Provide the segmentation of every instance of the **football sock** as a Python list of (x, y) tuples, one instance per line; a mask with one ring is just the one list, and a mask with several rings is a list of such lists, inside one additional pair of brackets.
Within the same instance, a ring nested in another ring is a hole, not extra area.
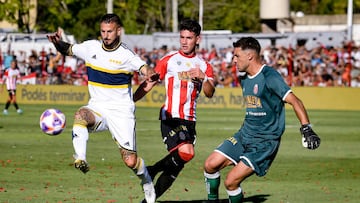
[(177, 176), (181, 170), (181, 169), (176, 170), (178, 171), (165, 171), (161, 174), (157, 180), (157, 181), (154, 187), (155, 187), (156, 197), (159, 198), (173, 183), (176, 180)]
[(143, 184), (147, 183), (152, 182), (152, 180), (149, 174), (144, 161), (141, 157), (138, 157), (137, 159), (137, 163), (135, 167), (136, 168), (133, 168), (134, 173), (141, 179), (141, 184)]
[(18, 105), (15, 101), (13, 104), (16, 110), (19, 109)]
[(243, 199), (242, 189), (239, 187), (238, 189), (231, 191), (227, 190), (227, 191), (229, 198), (229, 203), (240, 203), (244, 200)]
[(204, 172), (205, 180), (206, 189), (208, 196), (208, 200), (218, 200), (219, 196), (218, 191), (220, 183), (220, 172), (217, 172), (213, 174), (211, 174)]
[(156, 194), (157, 198), (158, 198), (170, 187), (177, 177), (180, 172), (184, 167), (185, 161), (181, 159), (178, 153), (178, 150), (175, 150), (165, 157), (165, 158), (158, 162), (159, 164), (159, 168), (161, 167), (164, 172), (160, 175), (156, 182), (155, 187)]
[(167, 163), (171, 161), (172, 156), (173, 155), (169, 154), (167, 156), (157, 162), (152, 166), (151, 167), (152, 172), (154, 175), (154, 176), (158, 173), (162, 171), (163, 171), (167, 164)]
[(86, 127), (87, 126), (78, 125), (74, 125), (72, 131), (72, 139), (73, 145), (75, 152), (75, 159), (86, 160), (86, 148), (89, 135), (88, 130)]
[(9, 100), (5, 105), (5, 109), (8, 109), (11, 103)]

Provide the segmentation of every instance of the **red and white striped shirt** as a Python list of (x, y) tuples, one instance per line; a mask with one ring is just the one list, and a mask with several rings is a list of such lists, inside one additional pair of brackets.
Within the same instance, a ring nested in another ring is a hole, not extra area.
[(202, 83), (193, 83), (188, 73), (190, 69), (199, 66), (201, 71), (206, 74), (207, 78), (213, 80), (213, 70), (210, 64), (203, 59), (196, 55), (191, 56), (183, 55), (181, 51), (176, 51), (164, 56), (157, 64), (154, 70), (160, 74), (160, 80), (165, 80), (166, 95), (165, 102), (161, 109), (160, 119), (165, 120), (171, 118), (178, 118), (196, 122), (196, 103), (202, 88)]
[(17, 79), (20, 79), (20, 71), (17, 69), (8, 68), (5, 72), (3, 78), (3, 80), (7, 80), (4, 82), (6, 82), (7, 90), (16, 90), (16, 87)]

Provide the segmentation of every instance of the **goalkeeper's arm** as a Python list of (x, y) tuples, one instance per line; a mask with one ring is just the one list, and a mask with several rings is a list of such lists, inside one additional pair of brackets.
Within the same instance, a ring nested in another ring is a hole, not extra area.
[(294, 95), (296, 94), (290, 93), (285, 99), (285, 101), (291, 105), (292, 105), (294, 111), (301, 124), (300, 133), (301, 131), (302, 138), (302, 142), (303, 146), (309, 149), (315, 149), (319, 147), (320, 143), (320, 139), (318, 135), (312, 130), (307, 112), (301, 100)]

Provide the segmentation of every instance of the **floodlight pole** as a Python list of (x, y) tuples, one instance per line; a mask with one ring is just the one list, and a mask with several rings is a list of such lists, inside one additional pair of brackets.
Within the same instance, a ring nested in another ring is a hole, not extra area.
[(178, 9), (177, 11), (178, 7), (178, 0), (172, 0), (172, 10), (173, 22), (172, 26), (173, 24), (172, 30), (174, 33), (178, 32)]
[(107, 13), (110, 13), (108, 14), (113, 13), (113, 0), (107, 0)]
[(199, 23), (202, 29), (203, 29), (203, 0), (199, 0)]
[(353, 20), (353, 0), (348, 0), (347, 17), (347, 39), (350, 43), (352, 40), (352, 36)]

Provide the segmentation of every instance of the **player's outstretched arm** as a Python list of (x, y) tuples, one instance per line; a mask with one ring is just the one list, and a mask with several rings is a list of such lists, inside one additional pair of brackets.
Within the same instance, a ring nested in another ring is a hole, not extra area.
[(312, 150), (317, 149), (320, 145), (321, 138), (314, 132), (311, 126), (307, 112), (301, 100), (298, 98), (292, 93), (291, 93), (286, 97), (285, 101), (290, 104), (291, 104), (301, 124), (300, 132), (302, 136), (302, 143), (304, 147)]
[(145, 96), (154, 86), (158, 83), (160, 75), (154, 71), (155, 70), (146, 65), (144, 65), (140, 70), (141, 75), (143, 75), (145, 79), (146, 80), (142, 82), (135, 92), (133, 96), (133, 101), (135, 102), (139, 100)]
[(136, 102), (142, 98), (151, 90), (154, 85), (149, 84), (146, 80), (142, 82), (136, 90), (133, 96), (133, 101)]
[(56, 49), (63, 55), (72, 55), (70, 49), (71, 51), (71, 44), (68, 43), (61, 40), (61, 32), (59, 29), (58, 31), (52, 34), (47, 35), (48, 40), (52, 43), (53, 43)]

